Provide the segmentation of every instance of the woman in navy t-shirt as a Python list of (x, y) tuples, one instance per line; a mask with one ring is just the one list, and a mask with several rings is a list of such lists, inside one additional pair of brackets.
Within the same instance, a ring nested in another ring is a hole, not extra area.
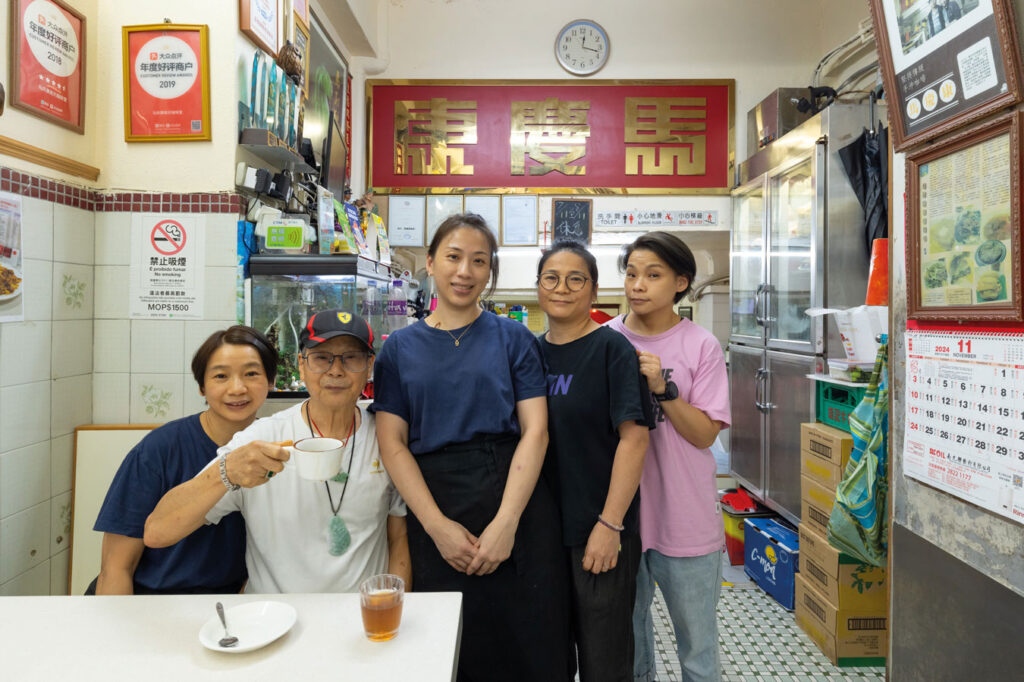
[(209, 407), (206, 411), (169, 422), (151, 432), (126, 456), (112, 482), (93, 530), (104, 532), (100, 573), (86, 594), (219, 593), (239, 592), (245, 581), (245, 530), (241, 515), (233, 514), (217, 525), (206, 526), (171, 547), (158, 549), (146, 548), (142, 539), (146, 519), (166, 491), (192, 478), (215, 458), (218, 447), (227, 444), (234, 434), (249, 425), (264, 402), (276, 374), (278, 354), (266, 337), (250, 327), (238, 325), (213, 333), (196, 351), (190, 368)]
[(459, 680), (567, 680), (573, 677), (568, 645), (567, 574), (561, 551), (558, 514), (546, 482), (538, 480), (547, 444), (546, 382), (537, 341), (523, 324), (482, 311), (477, 301), (490, 279), (492, 292), (497, 276), (497, 244), (484, 219), (474, 214), (457, 214), (442, 222), (428, 248), (427, 268), (437, 287), (438, 307), (426, 319), (389, 336), (375, 365), (374, 382), (378, 440), (384, 464), (411, 512), (407, 520), (415, 590), (462, 592), (464, 625), (459, 665)]

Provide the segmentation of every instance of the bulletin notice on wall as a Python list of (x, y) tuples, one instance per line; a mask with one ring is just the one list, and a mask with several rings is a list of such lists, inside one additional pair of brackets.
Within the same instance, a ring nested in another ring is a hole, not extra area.
[(943, 332), (908, 330), (906, 337), (907, 356), (905, 433), (903, 453), (903, 469), (905, 475), (1024, 525), (1024, 334), (1004, 334), (973, 332)]
[(192, 214), (135, 214), (132, 219), (130, 277), (130, 318), (135, 319), (203, 319), (205, 248), (205, 217)]
[(919, 168), (921, 221), (921, 304), (923, 308), (934, 306), (969, 306), (1012, 301), (1014, 283), (1009, 255), (1011, 246), (1009, 135), (1002, 135), (923, 165)]

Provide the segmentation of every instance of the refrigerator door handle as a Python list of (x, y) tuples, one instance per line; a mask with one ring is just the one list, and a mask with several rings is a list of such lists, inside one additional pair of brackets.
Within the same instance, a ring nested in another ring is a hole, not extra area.
[(764, 413), (775, 409), (775, 403), (771, 401), (771, 388), (768, 384), (769, 375), (771, 375), (771, 372), (763, 369), (764, 373), (761, 377), (761, 382), (764, 386), (761, 393), (763, 399), (762, 406), (764, 409)]
[(765, 378), (768, 372), (765, 368), (759, 368), (756, 373), (755, 404), (758, 410), (763, 413), (767, 408), (763, 401), (763, 396), (765, 384)]
[(755, 293), (755, 320), (757, 325), (764, 327), (766, 323), (763, 313), (763, 303), (762, 296), (765, 290), (766, 285), (762, 283), (759, 284)]

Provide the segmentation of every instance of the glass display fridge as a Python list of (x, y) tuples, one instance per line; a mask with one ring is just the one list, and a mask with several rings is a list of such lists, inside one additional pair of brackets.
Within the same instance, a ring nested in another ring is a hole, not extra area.
[[(740, 166), (739, 186), (733, 193), (734, 224), (731, 239), (729, 376), (733, 422), (730, 431), (731, 474), (757, 498), (795, 524), (800, 515), (800, 423), (815, 420), (815, 383), (805, 375), (822, 372), (828, 357), (846, 357), (836, 328), (826, 318), (806, 316), (808, 307), (851, 307), (864, 304), (868, 267), (861, 207), (840, 161), (839, 150), (854, 141), (871, 123), (872, 109), (866, 101), (862, 104), (835, 103), (754, 155)], [(875, 106), (873, 116), (885, 120), (885, 108)]]
[(312, 312), (329, 309), (340, 309), (364, 315), (374, 330), (374, 350), (379, 352), (385, 321), (385, 306), (392, 281), (389, 267), (357, 255), (252, 255), (250, 259), (250, 278), (246, 280), (245, 293), (246, 323), (267, 335), (274, 344), (280, 356), (276, 381), (270, 397), (303, 397), (307, 394), (298, 374), (297, 359), (299, 335), (306, 320)]

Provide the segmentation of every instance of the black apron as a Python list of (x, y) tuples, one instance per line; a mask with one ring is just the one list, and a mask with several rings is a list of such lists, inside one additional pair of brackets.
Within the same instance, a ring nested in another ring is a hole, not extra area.
[[(560, 518), (544, 478), (540, 477), (519, 522), (511, 555), (491, 575), (471, 576), (456, 571), (444, 560), (433, 541), (412, 513), (406, 518), (412, 563), (413, 587), (416, 591), (458, 591), (463, 593), (463, 622), (458, 674), (458, 682), (511, 682), (572, 680), (576, 664), (571, 658), (568, 607), (568, 576), (560, 535)], [(415, 457), (423, 476), (440, 511), (478, 537), (494, 518), (500, 506), (518, 436), (486, 436)]]

